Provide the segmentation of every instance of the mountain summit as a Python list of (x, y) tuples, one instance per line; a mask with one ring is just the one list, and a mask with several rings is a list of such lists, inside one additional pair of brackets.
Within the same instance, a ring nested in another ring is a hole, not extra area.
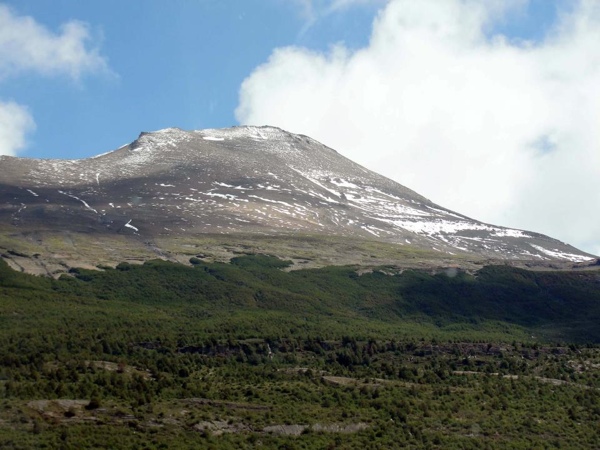
[(300, 240), (304, 236), (325, 236), (376, 241), (394, 246), (433, 251), (445, 256), (461, 255), (507, 261), (517, 260), (581, 262), (594, 257), (567, 244), (540, 234), (482, 223), (437, 205), (408, 188), (362, 167), (313, 139), (276, 128), (243, 126), (234, 128), (190, 131), (173, 128), (142, 134), (135, 141), (112, 152), (82, 160), (43, 160), (0, 156), (0, 228), (7, 236), (27, 238), (32, 245), (36, 243), (35, 233), (74, 233), (97, 237), (110, 235), (129, 236), (147, 244), (156, 239), (215, 235), (286, 236)]

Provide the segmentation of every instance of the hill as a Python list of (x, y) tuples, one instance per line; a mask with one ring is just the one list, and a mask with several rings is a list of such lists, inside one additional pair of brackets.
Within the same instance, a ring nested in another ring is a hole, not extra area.
[(590, 448), (598, 446), (600, 337), (597, 318), (600, 292), (597, 272), (533, 272), (504, 266), (487, 267), (472, 275), (454, 270), (432, 273), (383, 267), (366, 272), (354, 266), (284, 271), (290, 262), (262, 255), (236, 257), (228, 264), (192, 260), (192, 267), (159, 260), (139, 265), (123, 264), (102, 271), (77, 269), (57, 280), (16, 272), (0, 261), (0, 447), (5, 448), (198, 448), (264, 447), (269, 448), (368, 448), (372, 446), (419, 448), (526, 448), (545, 445)]

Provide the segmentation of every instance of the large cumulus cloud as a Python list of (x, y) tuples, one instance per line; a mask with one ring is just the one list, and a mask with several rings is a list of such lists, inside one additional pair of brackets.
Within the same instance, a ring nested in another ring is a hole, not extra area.
[(241, 86), (237, 118), (241, 123), (274, 125), (311, 136), (340, 151), (344, 155), (415, 190), (442, 205), (487, 222), (543, 232), (600, 255), (600, 2), (579, 1), (571, 11), (560, 13), (554, 26), (540, 42), (515, 41), (492, 33), (496, 21), (503, 19), (506, 6), (524, 3), (465, 0), (392, 0), (381, 10), (373, 25), (369, 46), (352, 52), (340, 44), (324, 54), (297, 47), (276, 48), (267, 62), (256, 68)]

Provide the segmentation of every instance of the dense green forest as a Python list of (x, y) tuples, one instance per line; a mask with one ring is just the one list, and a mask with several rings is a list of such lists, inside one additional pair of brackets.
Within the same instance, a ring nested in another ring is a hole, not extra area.
[(372, 448), (599, 448), (600, 387), (600, 271), (536, 272), (501, 266), (489, 266), (471, 275), (452, 268), (434, 273), (392, 268), (331, 267), (288, 271), (289, 263), (263, 254), (236, 257), (229, 263), (207, 263), (192, 257), (192, 267), (156, 260), (140, 265), (123, 264), (101, 270), (75, 270), (57, 280), (14, 272), (0, 259), (0, 448)]

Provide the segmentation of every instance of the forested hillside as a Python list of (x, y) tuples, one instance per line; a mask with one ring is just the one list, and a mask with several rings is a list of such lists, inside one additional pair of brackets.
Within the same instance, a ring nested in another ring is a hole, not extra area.
[(260, 444), (267, 448), (388, 448), (395, 445), (422, 448), (530, 448), (549, 444), (566, 448), (592, 448), (600, 446), (597, 430), (600, 406), (600, 274), (596, 272), (533, 272), (501, 266), (487, 267), (471, 275), (452, 268), (433, 273), (392, 268), (330, 267), (286, 272), (287, 262), (269, 256), (251, 255), (234, 258), (229, 264), (209, 263), (193, 258), (191, 267), (157, 260), (141, 265), (124, 264), (99, 271), (75, 270), (58, 280), (15, 272), (0, 260), (0, 447), (5, 448), (251, 448)]

